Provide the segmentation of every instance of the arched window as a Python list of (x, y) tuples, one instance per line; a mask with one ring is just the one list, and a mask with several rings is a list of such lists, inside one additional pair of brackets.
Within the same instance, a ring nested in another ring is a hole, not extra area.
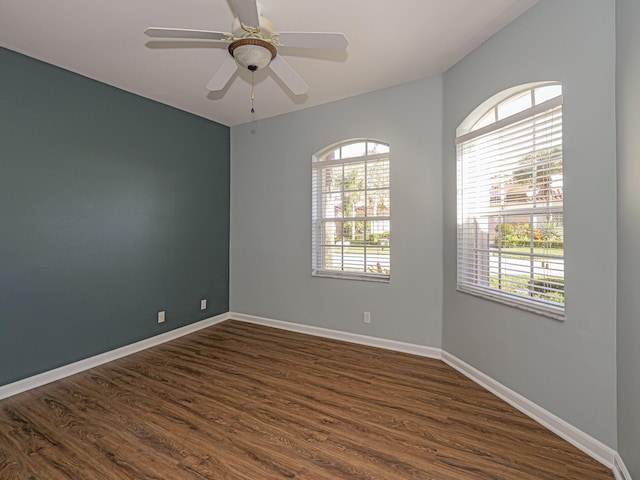
[(458, 191), (457, 276), (458, 290), (557, 318), (564, 318), (564, 249), (563, 204), (562, 88), (559, 83), (540, 83), (515, 87), (493, 97), (473, 111), (457, 130), (457, 181)]
[(389, 144), (369, 139), (356, 139), (329, 146), (313, 156), (312, 169), (312, 240), (313, 246), (312, 275), (319, 276), (380, 281), (389, 281), (391, 265), (390, 224), (391, 214), (390, 197)]

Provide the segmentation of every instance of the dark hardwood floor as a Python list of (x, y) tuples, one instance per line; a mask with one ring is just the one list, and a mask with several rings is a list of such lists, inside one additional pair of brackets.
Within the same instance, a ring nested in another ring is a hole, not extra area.
[(0, 401), (0, 479), (152, 479), (191, 480), (214, 479), (290, 479), (331, 480), (337, 479), (398, 480), (415, 479), (612, 480), (613, 476), (609, 470), (440, 361), (247, 324), (229, 321), (171, 342)]

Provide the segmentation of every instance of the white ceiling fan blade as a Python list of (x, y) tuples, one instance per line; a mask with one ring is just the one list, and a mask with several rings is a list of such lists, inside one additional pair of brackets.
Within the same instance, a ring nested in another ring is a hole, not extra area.
[(207, 85), (207, 89), (211, 91), (218, 91), (223, 89), (227, 84), (237, 69), (237, 65), (235, 60), (231, 56), (227, 56), (223, 63), (216, 72), (212, 78)]
[(348, 46), (348, 39), (343, 33), (321, 32), (279, 32), (278, 39), (281, 44), (286, 47), (309, 48), (343, 50)]
[(143, 32), (149, 37), (185, 39), (216, 40), (224, 40), (227, 34), (221, 32), (201, 30), (171, 28), (149, 27)]
[(277, 55), (270, 63), (270, 68), (295, 95), (301, 95), (307, 92), (309, 87), (306, 83), (281, 56)]
[(243, 25), (254, 27), (259, 27), (259, 18), (257, 5), (255, 0), (231, 0), (238, 18)]

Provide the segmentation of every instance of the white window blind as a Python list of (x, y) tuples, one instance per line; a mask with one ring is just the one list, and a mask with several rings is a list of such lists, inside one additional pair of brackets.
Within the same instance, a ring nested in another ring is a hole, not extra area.
[[(503, 102), (482, 117), (476, 129), (457, 138), (458, 217), (457, 252), (457, 281), (459, 290), (557, 318), (564, 318), (564, 259), (562, 133), (562, 94), (547, 100), (549, 89), (534, 89), (514, 96), (513, 103)], [(514, 112), (500, 118), (500, 110), (510, 106)], [(541, 100), (536, 105), (535, 92)]]
[(379, 281), (389, 281), (391, 268), (390, 221), (390, 196), (389, 145), (371, 140), (352, 140), (326, 148), (314, 156), (312, 167), (312, 275)]

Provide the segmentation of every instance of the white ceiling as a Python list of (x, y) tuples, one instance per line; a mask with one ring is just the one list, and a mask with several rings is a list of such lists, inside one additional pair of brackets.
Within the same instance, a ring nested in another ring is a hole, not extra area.
[(148, 26), (230, 31), (234, 15), (229, 0), (0, 0), (0, 45), (94, 79), (227, 125), (232, 126), (416, 80), (444, 72), (480, 44), (539, 0), (282, 0), (260, 0), (264, 15), (274, 23), (276, 31), (324, 31), (343, 32), (351, 42), (345, 52), (337, 52), (280, 48), (279, 53), (310, 86), (308, 93), (297, 97), (291, 94), (268, 69), (256, 72), (255, 114), (250, 113), (250, 73), (240, 70), (222, 92), (209, 92), (205, 87), (227, 54), (226, 45), (219, 42), (154, 41), (142, 33)]

